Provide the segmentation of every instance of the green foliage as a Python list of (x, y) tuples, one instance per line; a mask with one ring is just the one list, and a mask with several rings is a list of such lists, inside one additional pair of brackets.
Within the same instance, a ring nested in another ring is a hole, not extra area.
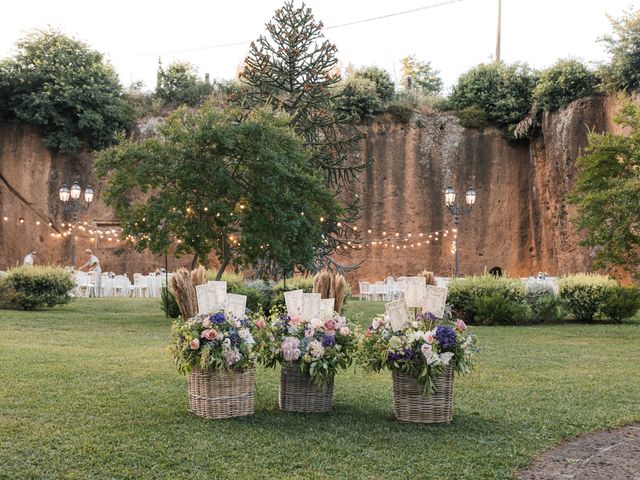
[(163, 115), (162, 103), (153, 93), (143, 91), (144, 85), (141, 81), (133, 83), (124, 90), (123, 99), (127, 104), (131, 111), (133, 119), (141, 119), (152, 116), (158, 117)]
[(602, 69), (602, 74), (605, 86), (608, 90), (613, 91), (625, 90), (631, 92), (640, 92), (640, 11), (628, 11), (620, 18), (609, 17), (613, 31), (610, 35), (603, 36), (600, 41), (611, 56), (610, 64)]
[(591, 132), (588, 137), (589, 144), (582, 156), (577, 159), (578, 172), (574, 188), (569, 197), (570, 202), (577, 206), (575, 224), (578, 230), (585, 235), (581, 245), (595, 248), (595, 267), (619, 266), (632, 273), (637, 272), (637, 267), (640, 263), (639, 251), (640, 241), (640, 158), (640, 108), (628, 102), (622, 109), (615, 121), (626, 130), (624, 135)]
[(574, 320), (581, 322), (590, 322), (602, 318), (599, 316), (603, 305), (607, 302), (607, 298), (613, 289), (617, 288), (617, 282), (607, 276), (592, 274), (576, 274), (563, 277), (559, 281), (558, 285), (561, 298), (566, 302), (568, 309)]
[(260, 109), (241, 119), (235, 110), (220, 110), (205, 106), (196, 111), (182, 107), (169, 116), (161, 127), (161, 137), (139, 141), (121, 138), (119, 145), (98, 153), (95, 164), (98, 175), (106, 177), (104, 201), (115, 210), (126, 234), (135, 235), (137, 250), (148, 248), (155, 253), (162, 253), (177, 239), (176, 254), (191, 253), (204, 264), (210, 252), (214, 251), (220, 263), (219, 274), (231, 263), (268, 270), (272, 264), (296, 266), (306, 269), (313, 268), (317, 248), (324, 242), (321, 218), (335, 217), (339, 212), (333, 192), (329, 190), (320, 174), (309, 165), (307, 151), (288, 126), (289, 118)]
[(570, 59), (566, 60), (560, 60), (555, 64), (549, 68), (540, 73), (540, 77), (533, 91), (533, 99), (539, 108), (546, 111), (551, 111), (565, 106), (576, 99), (594, 94), (594, 89), (597, 82), (597, 77), (588, 67), (578, 60)]
[(617, 323), (620, 323), (624, 320), (633, 317), (640, 308), (640, 289), (637, 287), (625, 287), (619, 286), (610, 289), (604, 301), (600, 306), (600, 311), (604, 316)]
[(488, 120), (505, 129), (511, 137), (516, 126), (530, 111), (532, 92), (536, 82), (536, 76), (526, 65), (520, 64), (506, 65), (502, 64), (481, 64), (461, 75), (450, 96), (453, 106), (458, 110), (473, 106), (478, 108), (484, 112)]
[(486, 127), (487, 120), (485, 112), (480, 108), (474, 105), (466, 107), (456, 112), (456, 114), (460, 122), (460, 125), (467, 128), (475, 129), (481, 131)]
[(4, 298), (0, 299), (0, 303), (6, 308), (11, 308), (27, 310), (37, 310), (45, 306), (50, 307), (68, 303), (72, 300), (71, 293), (75, 286), (75, 282), (71, 274), (59, 267), (49, 266), (24, 266), (11, 269), (0, 278), (0, 293)]
[(535, 298), (534, 303), (529, 303), (531, 310), (531, 321), (534, 323), (561, 323), (567, 320), (568, 315), (566, 303), (563, 299), (553, 293), (543, 293)]
[(421, 92), (430, 95), (436, 95), (440, 93), (443, 87), (443, 82), (439, 75), (440, 72), (432, 67), (430, 62), (423, 62), (416, 59), (415, 56), (412, 55), (401, 59), (402, 83), (406, 89), (409, 77), (411, 79), (412, 87)]
[(385, 102), (389, 101), (394, 97), (395, 89), (395, 85), (387, 71), (375, 66), (370, 66), (357, 69), (355, 70), (350, 78), (359, 78), (368, 80), (374, 83), (377, 96), (381, 102)]
[(185, 105), (194, 107), (202, 104), (206, 98), (212, 91), (212, 86), (198, 78), (197, 69), (187, 62), (173, 62), (166, 69), (159, 63), (157, 78), (157, 84), (155, 92), (156, 97), (162, 101), (164, 105), (174, 107)]
[(377, 92), (376, 86), (374, 82), (366, 78), (358, 77), (350, 77), (343, 82), (340, 98), (340, 102), (337, 107), (339, 111), (343, 112), (353, 118), (360, 121), (370, 119), (383, 111), (382, 102)]
[(391, 114), (394, 120), (400, 123), (409, 123), (413, 117), (415, 110), (409, 105), (401, 101), (395, 100), (390, 102), (385, 106), (385, 110), (390, 114)]
[(296, 276), (298, 277), (287, 278), (286, 281), (281, 280), (273, 286), (272, 306), (285, 306), (284, 296), (284, 292), (301, 289), (306, 293), (309, 293), (313, 291), (313, 277), (309, 276), (308, 277)]
[(526, 304), (513, 300), (500, 293), (495, 292), (490, 294), (474, 297), (472, 302), (473, 322), (479, 325), (522, 325), (530, 322), (530, 309)]
[(91, 148), (102, 148), (112, 143), (114, 134), (130, 124), (130, 111), (122, 97), (122, 89), (115, 71), (104, 59), (102, 54), (89, 48), (86, 44), (53, 30), (33, 32), (17, 42), (15, 56), (0, 62), (0, 118), (15, 118), (40, 127), (47, 145), (52, 150), (67, 152), (77, 151), (87, 142)]
[[(506, 277), (495, 277), (491, 275), (483, 275), (463, 278), (453, 278), (448, 287), (448, 297), (447, 301), (452, 307), (457, 315), (469, 323), (486, 322), (495, 322), (499, 319), (511, 322), (525, 321), (526, 309), (520, 309), (519, 305), (524, 305), (525, 297), (525, 290), (520, 280)], [(493, 306), (502, 310), (492, 317), (489, 310)], [(511, 321), (504, 317), (510, 312), (515, 316)], [(478, 317), (479, 313), (483, 317)]]
[(180, 310), (174, 295), (170, 289), (162, 286), (161, 291), (161, 307), (163, 312), (170, 318), (178, 318), (180, 315)]

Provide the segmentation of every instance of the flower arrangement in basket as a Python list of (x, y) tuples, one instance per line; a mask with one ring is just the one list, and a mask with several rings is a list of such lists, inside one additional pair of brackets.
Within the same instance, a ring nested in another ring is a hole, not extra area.
[(186, 320), (180, 318), (173, 323), (170, 348), (179, 371), (189, 375), (189, 411), (208, 419), (215, 419), (253, 414), (255, 393), (255, 362), (256, 358), (253, 321), (244, 313), (244, 306), (237, 304), (239, 298), (230, 297), (237, 305), (221, 309), (213, 313), (200, 313)]
[(352, 362), (354, 350), (357, 342), (354, 327), (345, 319), (334, 312), (330, 310), (306, 317), (301, 313), (289, 314), (275, 309), (267, 318), (261, 317), (256, 320), (256, 337), (259, 347), (259, 361), (267, 367), (274, 367), (278, 364), (282, 364), (279, 395), (279, 405), (282, 410), (301, 412), (329, 412), (332, 406), (334, 377), (339, 369), (346, 369)]
[[(365, 369), (376, 371), (387, 369), (392, 372), (394, 395), (394, 411), (397, 418), (402, 421), (425, 423), (451, 422), (452, 417), (453, 389), (453, 373), (467, 374), (472, 366), (472, 356), (475, 351), (475, 337), (469, 333), (466, 324), (461, 320), (451, 320), (450, 309), (446, 308), (441, 320), (430, 313), (417, 314), (411, 319), (403, 299), (392, 303), (397, 304), (397, 309), (388, 309), (386, 314), (375, 317), (362, 338), (360, 344), (358, 359)], [(401, 313), (402, 321), (397, 321), (397, 313)]]

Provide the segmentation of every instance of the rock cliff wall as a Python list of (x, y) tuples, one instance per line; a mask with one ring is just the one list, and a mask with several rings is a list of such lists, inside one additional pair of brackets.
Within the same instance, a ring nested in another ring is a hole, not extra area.
[[(477, 201), (471, 213), (462, 217), (459, 232), (460, 273), (473, 274), (498, 266), (517, 277), (544, 271), (554, 274), (587, 270), (592, 262), (589, 252), (578, 246), (579, 239), (570, 222), (571, 208), (564, 199), (574, 182), (575, 160), (585, 146), (588, 129), (618, 131), (612, 119), (621, 105), (616, 99), (594, 97), (579, 100), (560, 111), (544, 116), (541, 133), (532, 141), (514, 143), (505, 139), (498, 129), (488, 128), (482, 132), (461, 127), (453, 114), (420, 115), (409, 124), (381, 121), (367, 127), (368, 137), (363, 142), (360, 159), (371, 160), (371, 165), (347, 194), (358, 195), (364, 207), (358, 227), (368, 242), (383, 240), (382, 232), (413, 235), (400, 249), (375, 245), (353, 251), (342, 263), (363, 262), (361, 268), (349, 275), (350, 280), (377, 280), (387, 276), (415, 274), (427, 268), (441, 275), (450, 275), (454, 265), (451, 247), (453, 231), (427, 244), (418, 234), (454, 228), (453, 219), (444, 204), (442, 191), (450, 184), (461, 195), (469, 184), (477, 190)], [(10, 220), (0, 219), (0, 271), (14, 264), (31, 248), (38, 249), (38, 263), (69, 263), (71, 240), (50, 237), (57, 231), (47, 226), (48, 222), (58, 225), (71, 219), (57, 199), (59, 186), (77, 179), (96, 186), (96, 201), (79, 219), (90, 222), (113, 220), (112, 214), (101, 201), (101, 184), (92, 171), (92, 156), (87, 152), (74, 155), (50, 154), (35, 129), (21, 124), (0, 125), (0, 216)], [(106, 269), (118, 272), (148, 271), (164, 265), (164, 259), (136, 252), (114, 242), (96, 241), (83, 232), (78, 239), (79, 260), (84, 262), (83, 248), (95, 248)], [(170, 268), (190, 261), (169, 259)]]

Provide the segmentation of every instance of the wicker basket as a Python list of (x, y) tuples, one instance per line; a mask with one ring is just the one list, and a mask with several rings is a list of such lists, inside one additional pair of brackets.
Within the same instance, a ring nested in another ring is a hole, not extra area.
[(195, 367), (189, 376), (189, 411), (206, 419), (217, 419), (249, 415), (254, 414), (255, 382), (255, 372), (253, 368), (242, 371), (203, 371)]
[(324, 385), (316, 385), (313, 381), (309, 374), (302, 373), (298, 363), (283, 363), (281, 371), (279, 394), (279, 406), (281, 410), (291, 412), (320, 413), (330, 411), (332, 407), (334, 378), (332, 376)]
[(416, 378), (399, 371), (392, 371), (394, 399), (394, 412), (397, 419), (404, 422), (427, 423), (449, 423), (452, 419), (453, 393), (453, 365), (448, 365), (442, 375), (436, 377), (434, 381), (437, 391), (429, 396), (423, 396), (424, 387), (418, 383)]

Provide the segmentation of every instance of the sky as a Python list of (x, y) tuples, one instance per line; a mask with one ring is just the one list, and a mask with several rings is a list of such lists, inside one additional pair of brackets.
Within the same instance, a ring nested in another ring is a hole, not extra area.
[[(12, 54), (15, 41), (33, 29), (54, 27), (85, 42), (105, 54), (118, 73), (124, 86), (141, 79), (148, 90), (154, 88), (158, 59), (165, 65), (177, 60), (188, 61), (197, 67), (200, 74), (209, 73), (212, 79), (229, 79), (234, 77), (248, 50), (248, 43), (224, 47), (219, 45), (253, 40), (265, 31), (264, 26), (284, 0), (190, 0), (170, 1), (112, 0), (108, 2), (60, 0), (21, 0), (4, 3), (0, 20), (0, 59)], [(324, 36), (337, 45), (340, 64), (358, 66), (376, 65), (387, 70), (396, 81), (400, 76), (399, 59), (412, 53), (420, 60), (429, 61), (439, 70), (447, 88), (454, 84), (459, 75), (478, 63), (491, 61), (495, 52), (498, 0), (397, 0), (393, 2), (377, 0), (306, 0), (316, 16), (328, 27), (433, 5), (438, 6), (388, 18), (326, 30)], [(502, 60), (506, 62), (525, 62), (536, 68), (545, 68), (560, 58), (575, 57), (590, 63), (608, 59), (597, 39), (611, 30), (606, 14), (616, 17), (634, 6), (629, 0), (502, 0)]]

